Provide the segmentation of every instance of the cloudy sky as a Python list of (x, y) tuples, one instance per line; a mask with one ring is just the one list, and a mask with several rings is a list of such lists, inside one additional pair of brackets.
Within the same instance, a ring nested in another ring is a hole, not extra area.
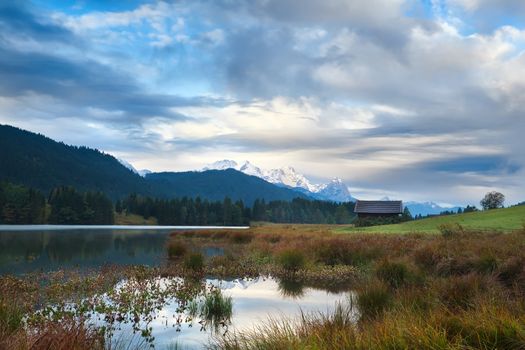
[(429, 200), (457, 204), (477, 203), (486, 191), (499, 190), (508, 196), (508, 205), (525, 199), (525, 0), (274, 0), (103, 1), (9, 0), (0, 3), (0, 122), (41, 133), (69, 144), (92, 146), (127, 160), (141, 170), (192, 170), (219, 159), (249, 160), (264, 168), (292, 165), (299, 171), (319, 181), (335, 177), (343, 178), (357, 198), (376, 198), (386, 195), (407, 200)]

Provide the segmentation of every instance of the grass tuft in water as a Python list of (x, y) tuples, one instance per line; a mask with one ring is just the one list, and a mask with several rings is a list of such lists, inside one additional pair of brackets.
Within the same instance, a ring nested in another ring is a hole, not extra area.
[(392, 296), (388, 288), (384, 283), (377, 281), (372, 281), (371, 283), (367, 284), (360, 290), (355, 298), (355, 302), (359, 310), (362, 319), (372, 319), (378, 317), (392, 305)]
[(188, 254), (187, 254), (184, 260), (184, 267), (187, 269), (194, 271), (202, 271), (204, 268), (204, 257), (202, 253), (198, 252), (193, 252)]
[(183, 243), (179, 241), (171, 241), (168, 245), (168, 255), (169, 259), (179, 259), (183, 257), (187, 254), (188, 250), (187, 246)]

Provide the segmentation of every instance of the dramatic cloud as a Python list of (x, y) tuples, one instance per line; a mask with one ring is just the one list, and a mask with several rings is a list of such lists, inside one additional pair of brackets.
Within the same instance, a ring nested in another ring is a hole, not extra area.
[(188, 1), (96, 2), (73, 7), (29, 2), (0, 5), (0, 121), (43, 133), (62, 141), (100, 148), (132, 162), (136, 167), (157, 170), (187, 170), (221, 158), (247, 159), (264, 167), (291, 165), (306, 174), (321, 180), (335, 176), (343, 178), (358, 197), (377, 198), (386, 195), (412, 200), (432, 200), (459, 204), (476, 203), (486, 190), (502, 190), (513, 203), (525, 199), (525, 155), (522, 138), (525, 131), (525, 29), (521, 25), (525, 9), (523, 1), (462, 0), (331, 0), (324, 1), (269, 0)]

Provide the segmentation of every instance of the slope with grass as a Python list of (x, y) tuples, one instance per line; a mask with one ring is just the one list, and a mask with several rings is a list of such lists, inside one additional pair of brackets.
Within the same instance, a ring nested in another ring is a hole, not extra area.
[(444, 216), (435, 217), (396, 224), (357, 228), (351, 227), (346, 227), (339, 230), (339, 232), (362, 232), (385, 233), (409, 233), (414, 232), (439, 233), (439, 225), (450, 224), (460, 224), (463, 228), (473, 230), (486, 230), (509, 231), (516, 230), (522, 228), (525, 223), (525, 206), (517, 206), (508, 208)]

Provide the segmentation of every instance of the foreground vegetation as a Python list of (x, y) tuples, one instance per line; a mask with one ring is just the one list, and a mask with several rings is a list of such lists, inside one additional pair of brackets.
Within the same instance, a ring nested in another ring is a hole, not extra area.
[[(221, 295), (219, 290), (203, 285), (204, 275), (220, 278), (267, 275), (277, 276), (283, 295), (300, 296), (302, 288), (309, 286), (335, 291), (352, 290), (347, 301), (330, 314), (303, 315), (299, 320), (272, 320), (254, 330), (244, 333), (228, 332), (211, 346), (223, 349), (525, 349), (525, 227), (510, 233), (471, 230), (451, 225), (438, 234), (384, 234), (354, 233), (345, 235), (334, 233), (336, 226), (318, 225), (262, 225), (246, 231), (226, 230), (174, 232), (166, 246), (168, 260), (158, 268), (129, 267), (125, 268), (104, 268), (94, 273), (68, 273), (36, 274), (18, 277), (4, 276), (0, 278), (0, 347), (24, 349), (39, 348), (87, 349), (129, 347), (112, 343), (111, 332), (121, 322), (128, 322), (147, 342), (152, 341), (148, 321), (166, 301), (175, 298), (179, 304), (179, 311), (200, 319), (203, 327), (225, 326), (231, 316), (232, 300)], [(89, 315), (98, 314), (106, 321), (103, 327), (89, 323)], [(208, 257), (202, 252), (212, 248), (222, 253)], [(158, 283), (161, 277), (169, 278), (170, 283)]]
[[(350, 265), (357, 268), (357, 277), (353, 283), (354, 294), (331, 315), (305, 315), (299, 320), (272, 320), (252, 332), (231, 334), (218, 342), (217, 347), (225, 349), (459, 349), (524, 349), (525, 343), (525, 227), (512, 233), (457, 230), (452, 229), (441, 235), (408, 234), (404, 235), (358, 234), (339, 236), (320, 233), (295, 234), (295, 238), (284, 237), (285, 246), (293, 246), (295, 251), (317, 266)], [(287, 248), (276, 243), (274, 251), (281, 251)], [(277, 240), (274, 233), (267, 236)], [(359, 316), (356, 321), (355, 310)]]
[(495, 231), (502, 231), (507, 232), (520, 229), (525, 221), (525, 205), (521, 205), (513, 207), (451, 215), (440, 216), (406, 222), (397, 224), (355, 228), (353, 227), (347, 227), (339, 229), (340, 232), (358, 232), (381, 233), (439, 233), (441, 225), (458, 224), (468, 230)]

